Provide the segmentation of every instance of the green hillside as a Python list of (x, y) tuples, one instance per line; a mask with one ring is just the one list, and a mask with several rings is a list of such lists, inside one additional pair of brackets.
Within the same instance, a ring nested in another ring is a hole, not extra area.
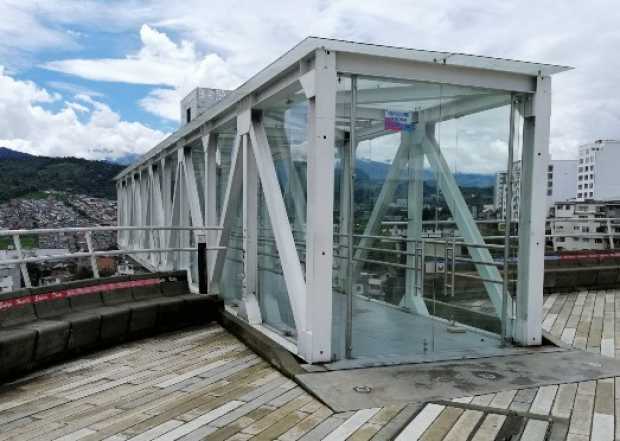
[(51, 190), (83, 194), (112, 199), (116, 198), (116, 191), (112, 178), (122, 170), (124, 166), (104, 161), (93, 161), (71, 157), (63, 158), (56, 158), (37, 156), (22, 153), (0, 147), (0, 202), (35, 192)]

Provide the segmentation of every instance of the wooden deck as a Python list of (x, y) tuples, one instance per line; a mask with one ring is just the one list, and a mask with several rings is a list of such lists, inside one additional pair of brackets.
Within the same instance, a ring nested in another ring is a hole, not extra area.
[[(573, 384), (562, 384), (470, 397), (457, 397), (451, 402), (428, 404), (421, 409), (417, 406), (386, 407), (335, 414), (269, 365), (222, 328), (216, 325), (209, 328), (182, 332), (132, 343), (36, 373), (0, 389), (0, 440), (202, 440), (390, 440), (406, 425), (398, 439), (431, 441), (494, 440), (514, 434), (516, 439), (532, 441), (547, 439), (576, 441), (620, 439), (620, 421), (620, 377)], [(612, 292), (581, 293), (552, 295), (546, 298), (544, 328), (568, 343), (585, 350), (613, 356), (620, 350), (620, 312), (620, 293)]]
[[(455, 398), (452, 403), (435, 403), (426, 405), (401, 434), (399, 440), (451, 441), (470, 440), (493, 440), (500, 435), (516, 433), (515, 439), (534, 441), (543, 440), (592, 441), (620, 439), (620, 377), (603, 380), (545, 386), (538, 388), (505, 391), (495, 394)], [(620, 356), (620, 291), (601, 291), (564, 294), (553, 294), (545, 298), (543, 328), (566, 343), (587, 351), (611, 357)]]

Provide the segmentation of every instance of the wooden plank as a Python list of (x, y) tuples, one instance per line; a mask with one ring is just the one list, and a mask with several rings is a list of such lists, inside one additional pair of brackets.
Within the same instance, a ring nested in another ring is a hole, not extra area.
[(474, 397), (474, 398), (471, 402), (472, 405), (482, 406), (487, 407), (495, 397), (496, 394), (484, 394), (486, 395), (481, 395)]
[(506, 390), (508, 391), (503, 391), (496, 394), (496, 395), (490, 403), (488, 407), (495, 408), (504, 409), (508, 409), (513, 400), (516, 395), (517, 391), (515, 390)]
[(335, 430), (326, 437), (324, 441), (344, 441), (380, 410), (380, 408), (371, 408), (369, 409), (363, 409), (356, 412)]
[(157, 384), (157, 387), (164, 388), (177, 384), (190, 378), (195, 377), (199, 375), (207, 372), (218, 367), (225, 365), (231, 361), (231, 359), (225, 359), (216, 361), (192, 370), (181, 375), (177, 375), (177, 376), (169, 380)]
[(590, 393), (591, 387), (586, 383), (580, 383), (578, 387), (573, 409), (573, 412), (569, 427), (569, 434), (572, 434), (589, 436), (591, 431), (591, 424), (594, 405), (594, 394)]
[(152, 428), (134, 437), (128, 439), (131, 441), (151, 441), (161, 436), (182, 425), (184, 423), (181, 421), (173, 419)]
[(278, 441), (297, 441), (305, 434), (312, 430), (328, 417), (332, 415), (332, 412), (326, 407), (321, 407), (284, 433), (279, 436)]
[(396, 441), (417, 441), (445, 408), (445, 406), (434, 404), (427, 404), (417, 416), (413, 420), (410, 424), (406, 426), (396, 439)]
[(570, 295), (567, 295), (564, 303), (561, 310), (550, 331), (554, 335), (561, 335), (567, 323), (573, 309), (576, 296), (574, 294)]
[(593, 416), (592, 427), (591, 441), (613, 441), (615, 433), (614, 422), (614, 416), (612, 415), (594, 412)]
[(494, 414), (491, 413), (486, 416), (483, 421), (476, 433), (474, 437), (475, 441), (494, 441), (497, 434), (498, 434), (506, 419), (506, 415)]
[(96, 432), (90, 429), (84, 428), (70, 434), (68, 434), (62, 437), (57, 438), (56, 441), (76, 441), (84, 438), (89, 435), (96, 433)]
[(255, 398), (252, 401), (245, 403), (237, 409), (213, 421), (210, 425), (217, 427), (223, 427), (231, 423), (237, 419), (247, 414), (277, 397), (285, 393), (294, 387), (294, 383), (288, 381), (276, 388), (269, 390), (262, 395)]
[[(204, 426), (218, 418), (235, 409), (244, 403), (240, 401), (230, 401), (199, 417), (172, 430), (157, 438), (158, 441), (174, 441)], [(214, 427), (213, 431), (215, 431)]]
[(546, 421), (530, 419), (527, 423), (521, 438), (524, 441), (545, 441), (546, 435), (549, 425), (550, 424)]
[(522, 389), (518, 391), (515, 397), (510, 405), (510, 410), (522, 412), (528, 412), (531, 405), (538, 391), (538, 388), (530, 388), (528, 389)]
[(550, 412), (558, 389), (558, 385), (553, 385), (547, 386), (540, 387), (531, 406), (530, 411), (533, 414), (548, 415)]
[[(224, 441), (240, 433), (242, 429), (262, 418), (273, 411), (273, 409), (266, 406), (263, 406), (256, 409), (240, 418), (237, 419), (232, 423), (220, 428), (214, 426), (210, 423), (205, 427), (218, 429), (208, 434), (208, 441)], [(191, 435), (200, 435), (200, 430), (199, 430), (192, 433)]]
[(615, 389), (614, 378), (609, 379), (604, 379), (597, 381), (595, 396), (595, 412), (602, 414), (613, 415), (614, 413)]
[(566, 419), (570, 418), (577, 390), (577, 383), (572, 383), (570, 384), (564, 384), (560, 385), (558, 391), (551, 413), (552, 417), (562, 418)]
[(345, 419), (349, 417), (353, 413), (345, 414), (334, 414), (324, 420), (318, 425), (313, 429), (300, 438), (300, 441), (322, 441), (325, 437), (339, 426), (340, 426)]
[(475, 410), (466, 410), (461, 416), (446, 436), (443, 441), (466, 441), (477, 426), (479, 421), (483, 417), (483, 412)]
[(401, 411), (379, 430), (375, 436), (373, 436), (372, 441), (393, 441), (401, 430), (403, 429), (419, 410), (421, 406), (415, 403), (412, 403), (404, 406)]
[(243, 429), (243, 432), (248, 434), (257, 435), (285, 416), (292, 412), (297, 410), (312, 399), (307, 395), (305, 394), (293, 399), (281, 407), (257, 421), (251, 425)]
[(421, 441), (433, 441), (442, 440), (447, 434), (464, 411), (465, 410), (455, 407), (447, 407), (439, 416), (427, 430), (421, 438)]

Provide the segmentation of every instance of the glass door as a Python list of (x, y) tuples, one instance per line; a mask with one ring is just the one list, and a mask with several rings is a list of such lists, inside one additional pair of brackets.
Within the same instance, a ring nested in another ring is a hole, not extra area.
[[(492, 202), (492, 183), (495, 171), (506, 166), (509, 95), (474, 89), (439, 84), (344, 76), (339, 79), (337, 103), (337, 164), (336, 168), (334, 301), (336, 352), (343, 358), (363, 359), (385, 357), (397, 359), (426, 358), (475, 351), (483, 352), (500, 346), (500, 314), (502, 275), (494, 263), (502, 245), (489, 246), (480, 229), (485, 202)], [(496, 146), (490, 155), (486, 151), (489, 144)]]

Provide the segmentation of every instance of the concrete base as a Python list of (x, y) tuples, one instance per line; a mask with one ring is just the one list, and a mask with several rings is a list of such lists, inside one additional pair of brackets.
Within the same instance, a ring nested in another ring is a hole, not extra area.
[(296, 357), (287, 350), (242, 320), (229, 313), (222, 307), (219, 311), (219, 315), (218, 320), (223, 327), (241, 340), (249, 347), (285, 375), (292, 378), (301, 373), (305, 372)]
[[(370, 300), (355, 295), (353, 299), (352, 340), (352, 356), (359, 364), (352, 367), (360, 367), (367, 363), (378, 362), (384, 364), (423, 362), (456, 358), (471, 355), (479, 357), (493, 355), (502, 355), (506, 353), (507, 348), (502, 346), (499, 336), (470, 326), (460, 325), (456, 327), (461, 332), (453, 332), (454, 326), (448, 321), (439, 318), (419, 315), (384, 303)], [(334, 350), (339, 360), (337, 369), (344, 368), (352, 362), (344, 359), (344, 332), (346, 312), (345, 295), (335, 295), (333, 307), (334, 321), (333, 331), (334, 335), (333, 344)]]
[[(566, 383), (620, 376), (620, 361), (576, 350), (561, 350), (553, 352), (530, 353), (468, 360), (350, 370), (299, 374), (295, 379), (335, 411), (339, 412), (386, 406), (392, 404), (414, 403), (447, 400), (459, 397), (493, 393), (509, 389), (521, 389), (551, 384)], [(360, 393), (353, 389), (358, 386), (367, 386), (371, 389), (369, 393)]]

